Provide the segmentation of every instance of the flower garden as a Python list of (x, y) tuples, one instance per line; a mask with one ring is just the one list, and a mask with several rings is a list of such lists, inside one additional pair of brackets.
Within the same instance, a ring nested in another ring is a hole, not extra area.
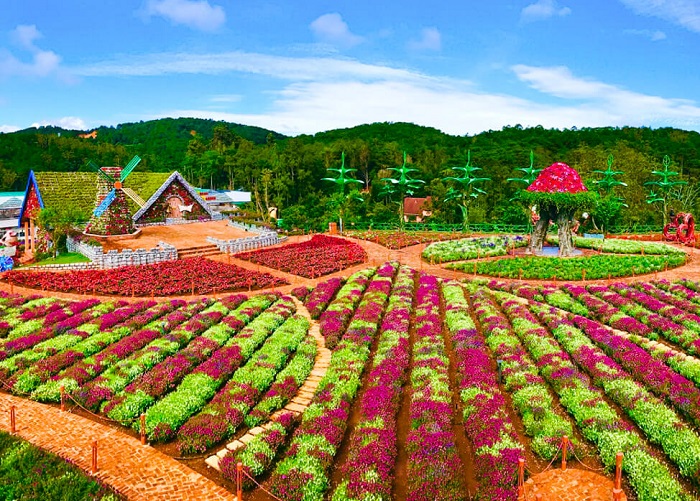
[[(48, 297), (2, 294), (0, 301), (0, 379), (7, 392), (55, 405), (63, 398), (78, 412), (96, 414), (115, 421), (123, 433), (144, 433), (150, 444), (168, 454), (203, 458), (261, 425), (266, 426), (242, 447), (219, 456), (219, 471), (208, 472), (218, 482), (235, 481), (237, 462), (242, 462), (251, 499), (265, 499), (256, 482), (282, 500), (365, 499), (455, 500), (460, 499), (516, 500), (518, 458), (525, 458), (530, 472), (538, 472), (560, 456), (561, 436), (567, 435), (581, 467), (612, 469), (617, 451), (624, 453), (623, 471), (626, 491), (640, 500), (696, 500), (700, 486), (700, 353), (700, 284), (689, 280), (534, 285), (481, 278), (459, 282), (390, 262), (295, 290), (331, 352), (330, 364), (304, 412), (284, 411), (312, 371), (318, 352), (308, 319), (300, 315), (291, 297), (270, 292), (207, 299), (70, 301)], [(652, 246), (643, 259), (679, 257), (679, 253), (652, 255)], [(517, 242), (499, 237), (502, 249), (511, 249)], [(475, 248), (489, 250), (493, 241), (480, 241)], [(473, 254), (474, 244), (460, 251)]]

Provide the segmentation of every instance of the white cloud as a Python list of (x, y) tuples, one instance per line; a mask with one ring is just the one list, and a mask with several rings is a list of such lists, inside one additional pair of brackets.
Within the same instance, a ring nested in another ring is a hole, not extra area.
[(240, 102), (243, 96), (239, 94), (226, 94), (224, 95), (216, 95), (211, 97), (209, 101), (216, 103), (233, 103)]
[(222, 27), (226, 20), (226, 15), (224, 10), (221, 6), (217, 5), (212, 6), (207, 0), (148, 0), (143, 12), (146, 17), (157, 16), (165, 18), (175, 25), (184, 25), (196, 29), (204, 31), (215, 31)]
[(111, 61), (107, 61), (88, 66), (71, 68), (74, 74), (85, 77), (142, 76), (156, 76), (176, 74), (204, 74), (215, 75), (231, 72), (238, 72), (264, 75), (279, 79), (290, 80), (330, 80), (344, 78), (349, 78), (365, 80), (393, 78), (400, 79), (430, 79), (430, 77), (403, 69), (364, 63), (355, 60), (326, 57), (288, 57), (246, 52), (225, 52), (206, 54), (171, 53), (154, 54), (145, 56), (133, 56)]
[[(435, 127), (453, 134), (475, 133), (514, 124), (560, 128), (606, 126), (676, 126), (700, 131), (700, 108), (695, 102), (640, 94), (608, 83), (576, 76), (566, 67), (539, 67), (518, 65), (511, 68), (521, 82), (546, 94), (542, 99), (523, 99), (516, 96), (479, 91), (473, 83), (441, 76), (430, 76), (406, 69), (367, 63), (345, 58), (319, 57), (283, 57), (256, 53), (231, 52), (216, 54), (158, 54), (106, 62), (75, 69), (76, 74), (88, 77), (137, 76), (180, 74), (224, 74), (234, 72), (272, 77), (271, 85), (277, 84), (277, 90), (263, 94), (267, 99), (260, 113), (250, 114), (227, 113), (213, 109), (173, 109), (148, 117), (185, 116), (209, 118), (261, 126), (287, 134), (313, 133), (330, 129), (380, 121), (406, 121)], [(208, 101), (222, 103), (235, 101), (236, 97), (223, 93)]]
[(42, 37), (43, 36), (38, 30), (35, 25), (19, 25), (9, 34), (14, 43), (26, 50), (35, 51), (36, 47), (34, 41)]
[(20, 127), (12, 125), (0, 125), (0, 133), (11, 133), (20, 130)]
[(559, 7), (559, 6), (556, 0), (536, 0), (538, 1), (525, 7), (521, 12), (521, 20), (525, 22), (532, 22), (551, 18), (556, 16), (561, 17), (571, 14), (571, 9), (567, 7)]
[(662, 19), (684, 27), (691, 31), (700, 33), (700, 2), (697, 0), (619, 0), (625, 5), (638, 14)]
[(42, 50), (34, 44), (35, 40), (42, 37), (41, 33), (37, 29), (35, 25), (18, 25), (15, 29), (10, 32), (10, 37), (15, 44), (25, 51), (31, 53), (31, 62), (23, 61), (7, 50), (0, 50), (0, 77), (23, 76), (44, 77), (54, 74), (60, 74), (59, 69), (61, 58), (57, 54), (52, 51)]
[(653, 42), (663, 40), (667, 38), (666, 34), (662, 31), (658, 30), (636, 29), (623, 30), (625, 34), (640, 36), (646, 38), (647, 38)]
[(310, 24), (310, 28), (318, 40), (322, 42), (343, 47), (351, 47), (359, 44), (365, 40), (361, 37), (352, 33), (347, 24), (338, 13), (331, 13), (322, 15), (316, 19)]
[(439, 30), (434, 27), (423, 28), (421, 32), (421, 39), (409, 42), (409, 48), (416, 50), (426, 50), (437, 51), (441, 50), (441, 34)]
[(65, 129), (76, 130), (87, 130), (87, 126), (83, 119), (76, 117), (71, 116), (68, 116), (57, 119), (52, 119), (44, 120), (31, 124), (31, 127), (52, 126), (57, 126)]
[(651, 125), (657, 122), (690, 124), (696, 130), (700, 128), (700, 106), (693, 101), (661, 97), (634, 92), (611, 84), (574, 76), (567, 67), (535, 67), (523, 65), (517, 65), (512, 68), (518, 78), (540, 92), (560, 98), (584, 102), (577, 107), (600, 111), (608, 116), (608, 125)]

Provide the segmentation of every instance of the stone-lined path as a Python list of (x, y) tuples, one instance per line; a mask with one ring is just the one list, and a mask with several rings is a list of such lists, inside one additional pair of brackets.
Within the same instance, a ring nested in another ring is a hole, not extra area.
[[(331, 351), (325, 347), (325, 340), (320, 331), (318, 322), (312, 319), (307, 309), (296, 297), (292, 297), (296, 306), (298, 314), (309, 320), (310, 324), (309, 334), (315, 338), (317, 343), (317, 352), (313, 369), (303, 384), (299, 389), (296, 396), (282, 409), (271, 415), (273, 419), (283, 413), (290, 412), (301, 414), (309, 406), (320, 381), (325, 375), (330, 363)], [(235, 451), (243, 447), (257, 435), (268, 429), (271, 423), (269, 422), (251, 429), (238, 439), (231, 442), (215, 454), (208, 457), (205, 462), (209, 466), (219, 471), (219, 461), (230, 451)]]
[(6, 394), (0, 394), (0, 429), (10, 433), (10, 408), (13, 404), (16, 409), (16, 436), (72, 462), (86, 472), (91, 471), (92, 444), (95, 439), (98, 443), (98, 470), (95, 477), (131, 500), (156, 501), (183, 501), (197, 499), (208, 500), (235, 501), (235, 495), (170, 457), (113, 428), (54, 407)]

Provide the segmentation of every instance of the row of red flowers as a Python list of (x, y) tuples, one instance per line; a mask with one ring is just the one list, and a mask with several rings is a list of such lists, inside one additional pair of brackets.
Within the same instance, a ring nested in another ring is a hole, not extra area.
[(15, 270), (7, 272), (5, 280), (17, 285), (45, 290), (80, 293), (104, 294), (125, 296), (174, 295), (191, 293), (200, 294), (222, 291), (237, 291), (249, 289), (258, 289), (288, 284), (285, 280), (266, 273), (260, 273), (237, 266), (198, 257), (140, 266), (130, 266), (107, 270), (83, 270), (64, 272), (23, 271)]
[(344, 239), (322, 235), (314, 235), (309, 241), (272, 248), (263, 249), (236, 254), (237, 258), (247, 260), (265, 266), (307, 278), (314, 278), (332, 273), (366, 261), (368, 255), (358, 244)]

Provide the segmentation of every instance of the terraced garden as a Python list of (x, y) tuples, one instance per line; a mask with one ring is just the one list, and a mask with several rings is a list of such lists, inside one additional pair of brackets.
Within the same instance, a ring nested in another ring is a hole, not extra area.
[[(250, 477), (283, 500), (320, 499), (517, 499), (517, 459), (523, 457), (532, 473), (559, 457), (561, 436), (569, 435), (578, 467), (612, 470), (617, 452), (624, 452), (623, 472), (627, 492), (641, 500), (697, 500), (700, 481), (700, 313), (700, 284), (689, 280), (599, 284), (532, 285), (483, 279), (463, 282), (446, 280), (391, 262), (342, 278), (331, 278), (311, 288), (294, 289), (306, 306), (299, 312), (292, 298), (275, 293), (184, 301), (74, 301), (3, 294), (0, 298), (0, 379), (5, 390), (37, 401), (57, 404), (62, 399), (77, 412), (109, 418), (125, 433), (144, 434), (150, 444), (168, 454), (201, 458), (187, 463), (230, 488), (239, 460)], [(310, 325), (317, 324), (331, 358), (303, 407), (288, 406), (309, 378), (320, 355)], [(250, 499), (268, 499), (252, 480), (246, 481)]]

